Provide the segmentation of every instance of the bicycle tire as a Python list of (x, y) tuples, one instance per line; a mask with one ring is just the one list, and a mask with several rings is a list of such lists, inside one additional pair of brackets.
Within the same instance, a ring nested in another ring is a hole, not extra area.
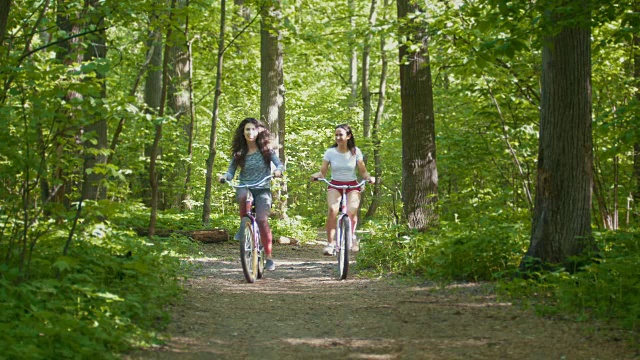
[(245, 278), (248, 283), (254, 283), (257, 277), (258, 269), (258, 263), (257, 248), (255, 247), (253, 227), (253, 222), (251, 218), (247, 217), (243, 217), (241, 223), (241, 230), (242, 234), (240, 244), (240, 255), (242, 267)]
[(342, 216), (339, 221), (339, 236), (337, 240), (338, 242), (338, 262), (339, 278), (344, 281), (347, 277), (349, 266), (349, 250), (351, 243), (351, 222), (348, 216)]
[[(261, 239), (258, 232), (257, 241), (255, 242), (258, 246), (258, 250), (257, 254), (258, 258), (257, 277), (259, 279), (263, 278), (265, 271), (264, 272), (265, 261), (265, 257), (264, 248), (261, 243)], [(258, 231), (260, 230), (255, 230)]]

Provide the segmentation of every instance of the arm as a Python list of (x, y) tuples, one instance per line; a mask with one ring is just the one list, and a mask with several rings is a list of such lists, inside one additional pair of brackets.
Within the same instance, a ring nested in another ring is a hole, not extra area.
[(364, 161), (360, 160), (358, 161), (357, 162), (357, 166), (360, 174), (363, 179), (366, 180), (371, 183), (375, 183), (375, 177), (370, 176), (370, 175), (367, 170)]
[(236, 165), (235, 159), (232, 159), (228, 168), (227, 172), (221, 176), (219, 179), (221, 183), (224, 180), (229, 181), (233, 179), (237, 168), (237, 163)]
[(314, 180), (320, 178), (326, 178), (326, 174), (328, 170), (329, 166), (329, 161), (325, 160), (323, 160), (323, 163), (321, 167), (319, 172), (314, 174), (311, 176), (311, 180)]
[(279, 159), (275, 152), (272, 152), (271, 161), (275, 166), (276, 167), (274, 171), (274, 177), (281, 177), (284, 170), (284, 166)]

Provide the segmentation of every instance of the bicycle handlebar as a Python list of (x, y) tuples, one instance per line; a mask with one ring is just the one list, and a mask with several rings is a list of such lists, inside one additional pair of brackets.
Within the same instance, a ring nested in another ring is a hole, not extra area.
[(224, 179), (225, 178), (221, 179), (221, 183), (226, 183), (233, 188), (237, 189), (240, 188), (251, 188), (256, 187), (263, 184), (269, 180), (273, 177), (272, 175), (268, 175), (260, 181), (253, 184), (237, 185), (232, 184), (231, 181)]
[(315, 178), (314, 181), (322, 181), (326, 183), (332, 187), (338, 189), (354, 189), (363, 187), (369, 181), (365, 180), (361, 180), (357, 185), (340, 185), (332, 184), (331, 182), (324, 178)]

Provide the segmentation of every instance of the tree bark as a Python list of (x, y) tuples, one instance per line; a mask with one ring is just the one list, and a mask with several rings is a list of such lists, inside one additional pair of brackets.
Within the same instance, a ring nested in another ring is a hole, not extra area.
[(375, 26), (376, 20), (376, 6), (377, 0), (371, 0), (370, 12), (368, 20), (369, 28), (366, 37), (363, 52), (362, 75), (362, 92), (363, 114), (363, 135), (365, 139), (371, 139), (371, 97), (369, 81), (370, 83), (370, 57), (373, 26)]
[(162, 135), (162, 124), (166, 102), (168, 83), (168, 73), (170, 45), (168, 40), (171, 39), (172, 29), (172, 20), (175, 8), (176, 0), (172, 0), (169, 15), (169, 20), (167, 26), (167, 34), (165, 40), (165, 46), (162, 58), (160, 100), (158, 111), (158, 120), (156, 120), (154, 141), (151, 150), (150, 166), (149, 171), (150, 175), (151, 195), (151, 211), (149, 227), (149, 236), (154, 236), (157, 217), (159, 194), (159, 176), (156, 170), (156, 163)]
[[(267, 125), (278, 147), (278, 154), (281, 161), (286, 165), (285, 148), (285, 92), (283, 66), (283, 54), (282, 33), (280, 29), (281, 14), (280, 0), (273, 0), (267, 2), (262, 9), (261, 32), (261, 104), (260, 108), (261, 118)], [(273, 200), (276, 210), (274, 215), (280, 218), (286, 217), (286, 186), (279, 191), (273, 194)]]
[[(174, 33), (173, 38), (169, 40), (171, 44), (170, 55), (172, 65), (169, 72), (168, 105), (178, 124), (182, 124), (184, 144), (187, 144), (185, 152), (183, 156), (188, 159), (191, 159), (192, 131), (191, 105), (190, 86), (190, 79), (191, 67), (188, 37), (189, 33), (187, 16), (188, 0), (179, 0), (176, 5), (178, 10), (176, 13), (174, 27), (179, 28), (183, 28), (183, 31)], [(170, 206), (184, 209), (188, 197), (189, 179), (191, 165), (190, 161), (178, 161), (176, 168), (173, 172), (172, 177), (183, 178), (184, 187), (179, 193), (172, 196), (172, 202), (176, 202)]]
[(402, 169), (404, 210), (410, 229), (424, 230), (437, 223), (438, 217), (436, 210), (436, 206), (438, 199), (438, 178), (436, 162), (436, 151), (434, 110), (431, 73), (428, 50), (428, 38), (425, 27), (408, 16), (424, 10), (410, 0), (397, 0), (397, 8), (401, 34), (406, 36), (413, 44), (421, 44), (418, 52), (410, 52), (407, 44), (401, 44), (399, 51), (402, 119)]
[(204, 226), (209, 226), (210, 222), (211, 208), (211, 191), (213, 175), (213, 165), (216, 154), (217, 128), (220, 95), (221, 95), (222, 72), (224, 49), (225, 23), (226, 21), (226, 0), (221, 0), (221, 12), (220, 27), (218, 43), (217, 68), (216, 75), (216, 89), (214, 97), (214, 101), (212, 115), (209, 142), (209, 155), (206, 161), (205, 189), (202, 221)]
[(350, 93), (350, 99), (349, 103), (351, 107), (355, 107), (357, 104), (357, 83), (358, 71), (357, 50), (357, 46), (355, 38), (356, 27), (355, 6), (355, 0), (348, 0), (348, 5), (350, 22), (351, 28), (350, 27), (351, 34), (349, 38), (350, 55), (349, 62), (349, 83), (351, 92)]
[[(388, 70), (388, 60), (385, 48), (386, 40), (384, 34), (380, 34), (381, 71), (379, 89), (379, 95), (373, 124), (372, 133), (374, 160), (374, 175), (377, 180), (374, 186), (372, 200), (365, 216), (365, 218), (373, 217), (380, 203), (382, 184), (382, 171), (381, 169), (382, 161), (380, 153), (381, 146), (380, 133), (380, 125), (384, 111), (386, 96), (386, 86)], [(388, 6), (388, 0), (385, 0), (384, 8)]]
[[(578, 26), (562, 27), (560, 33), (545, 38), (542, 56), (542, 87), (541, 114), (536, 191), (530, 245), (525, 257), (538, 258), (544, 263), (564, 263), (569, 257), (581, 254), (584, 250), (594, 250), (596, 246), (591, 231), (591, 192), (593, 184), (593, 176), (591, 78), (591, 53), (589, 15), (583, 13), (572, 17), (583, 21)], [(572, 1), (571, 6), (586, 8), (586, 1)], [(559, 19), (554, 19), (557, 26)]]
[[(96, 112), (96, 121), (84, 128), (84, 134), (87, 139), (84, 143), (85, 153), (85, 171), (89, 171), (86, 175), (86, 180), (83, 184), (82, 188), (83, 198), (86, 200), (97, 200), (106, 198), (106, 188), (101, 186), (101, 182), (104, 178), (104, 174), (100, 172), (92, 171), (95, 167), (106, 164), (108, 158), (104, 151), (108, 148), (107, 129), (107, 122), (100, 112)], [(106, 59), (107, 52), (106, 41), (106, 36), (104, 28), (104, 17), (101, 10), (102, 6), (100, 1), (95, 0), (91, 0), (88, 8), (92, 12), (85, 17), (89, 23), (85, 23), (85, 27), (92, 25), (101, 30), (88, 35), (89, 43), (84, 58), (85, 61), (90, 61), (96, 59)], [(106, 99), (107, 94), (106, 89), (105, 74), (96, 71), (96, 78), (100, 83), (101, 90), (100, 95), (102, 99)]]
[(7, 25), (12, 1), (10, 0), (0, 0), (0, 47), (3, 45), (6, 32)]
[[(635, 188), (632, 192), (633, 199), (636, 209), (640, 207), (640, 141), (635, 141), (633, 148), (633, 174), (636, 183)], [(637, 33), (633, 35), (634, 71), (634, 78), (637, 89), (635, 95), (637, 102), (640, 103), (640, 37)], [(640, 1), (636, 1), (636, 13), (640, 12)], [(640, 116), (636, 111), (636, 124), (640, 123)], [(636, 217), (640, 216), (639, 212), (635, 210)]]

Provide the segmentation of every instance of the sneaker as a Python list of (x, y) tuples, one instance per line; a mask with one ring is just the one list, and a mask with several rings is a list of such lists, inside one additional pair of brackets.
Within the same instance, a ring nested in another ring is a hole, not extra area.
[(335, 254), (335, 246), (333, 243), (329, 243), (323, 250), (323, 255), (330, 256), (336, 255)]
[(359, 252), (359, 241), (354, 233), (352, 240), (352, 243), (350, 247), (350, 250), (353, 252)]
[(264, 269), (268, 271), (272, 271), (275, 270), (275, 264), (273, 260), (271, 259), (267, 259), (266, 262)]
[(239, 229), (234, 236), (234, 240), (239, 241), (242, 239), (242, 231), (243, 230)]

